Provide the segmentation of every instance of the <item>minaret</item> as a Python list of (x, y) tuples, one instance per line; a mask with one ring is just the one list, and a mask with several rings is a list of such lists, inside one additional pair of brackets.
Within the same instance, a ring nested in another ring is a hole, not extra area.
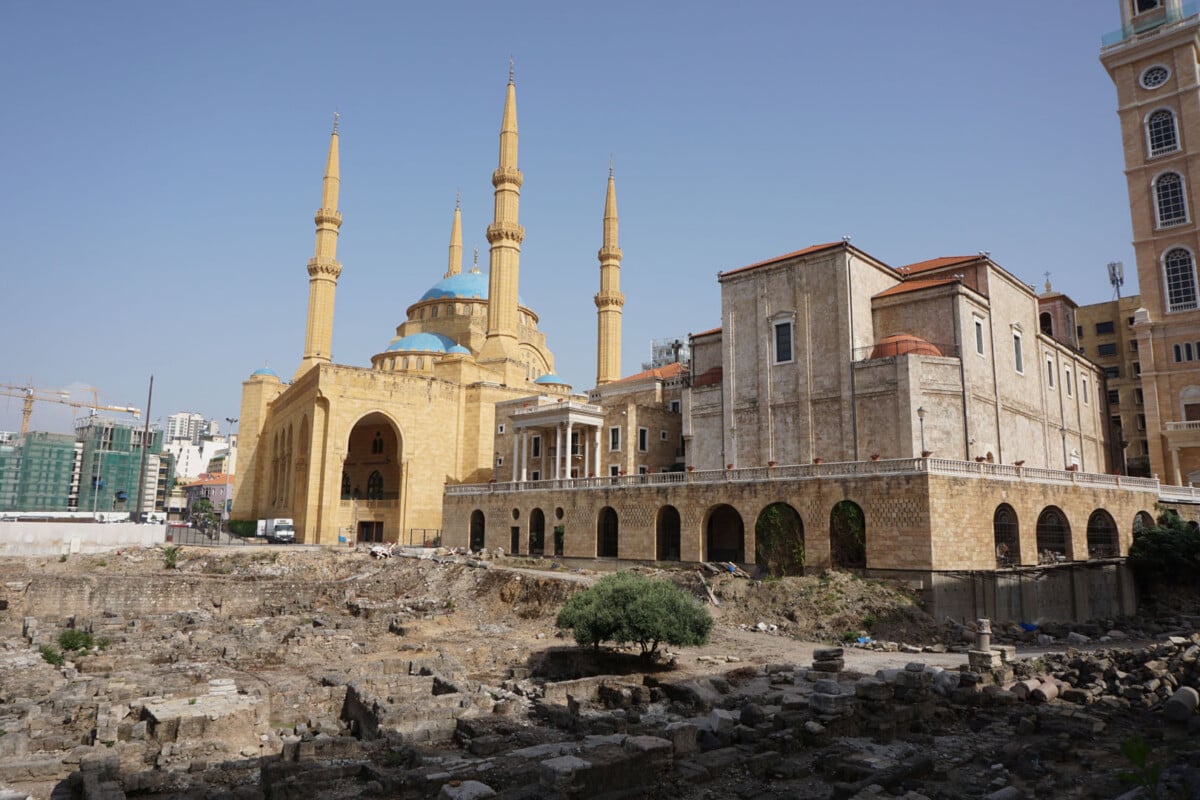
[(456, 206), (454, 211), (449, 248), (448, 268), (443, 278), (449, 278), (460, 273), (462, 268), (462, 248), (461, 208), (461, 195), (456, 200)]
[(620, 269), (622, 254), (618, 244), (618, 220), (613, 169), (610, 161), (610, 166), (603, 222), (603, 242), (598, 254), (600, 265), (600, 290), (595, 296), (598, 325), (596, 386), (620, 379), (621, 355), (621, 330), (624, 296), (619, 290)]
[[(479, 362), (510, 361), (519, 366), (517, 333), (518, 321), (518, 285), (520, 246), (524, 237), (524, 230), (518, 223), (519, 200), (523, 177), (517, 166), (518, 138), (515, 91), (511, 61), (500, 135), (499, 164), (493, 175), (494, 195), (494, 221), (485, 232), (490, 246), (487, 337), (479, 355)], [(513, 371), (515, 376), (524, 376), (524, 367)]]
[(304, 355), (295, 377), (298, 378), (318, 363), (330, 363), (335, 290), (342, 267), (336, 259), (336, 245), (342, 218), (337, 208), (340, 182), (339, 171), (338, 116), (335, 112), (325, 174), (323, 180), (322, 203), (315, 216), (316, 236), (314, 257), (308, 261), (307, 269), (310, 277), (308, 307)]

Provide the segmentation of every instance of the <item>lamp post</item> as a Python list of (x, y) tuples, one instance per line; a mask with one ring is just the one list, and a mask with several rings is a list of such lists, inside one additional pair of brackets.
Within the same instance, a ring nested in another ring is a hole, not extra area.
[(924, 422), (926, 411), (921, 405), (916, 411), (918, 417), (920, 430), (920, 436), (922, 457), (926, 457), (924, 455), (927, 451), (926, 444)]
[(227, 530), (231, 509), (230, 486), (230, 476), (234, 436), (232, 428), (238, 421), (238, 418), (232, 418), (226, 417), (225, 419), (230, 426), (230, 431), (227, 433), (228, 441), (227, 453), (225, 463), (225, 487), (223, 499), (222, 520), (224, 526)]

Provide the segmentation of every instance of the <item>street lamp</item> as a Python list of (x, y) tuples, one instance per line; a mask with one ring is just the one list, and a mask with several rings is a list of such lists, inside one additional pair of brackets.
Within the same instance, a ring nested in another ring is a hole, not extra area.
[(228, 529), (228, 522), (231, 511), (230, 484), (230, 477), (233, 443), (233, 433), (232, 426), (238, 422), (238, 418), (232, 418), (226, 417), (225, 419), (230, 426), (230, 430), (227, 434), (228, 444), (225, 465), (225, 487), (223, 499), (222, 520), (225, 528)]
[(924, 422), (926, 411), (921, 405), (916, 411), (919, 421), (922, 458), (924, 458), (927, 451), (926, 444)]

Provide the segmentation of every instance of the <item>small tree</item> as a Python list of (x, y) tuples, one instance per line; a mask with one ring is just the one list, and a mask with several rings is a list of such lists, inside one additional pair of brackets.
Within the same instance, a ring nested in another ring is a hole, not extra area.
[(700, 645), (707, 641), (713, 625), (710, 613), (684, 591), (665, 581), (651, 579), (632, 572), (621, 572), (602, 578), (592, 587), (571, 597), (558, 614), (556, 621), (558, 627), (571, 630), (577, 644), (597, 647), (606, 640), (619, 644), (635, 641), (640, 646), (642, 658), (649, 660), (655, 654), (660, 643), (682, 646)]
[(216, 515), (214, 510), (214, 506), (211, 500), (207, 498), (199, 498), (193, 504), (191, 510), (191, 521), (193, 526), (203, 531), (207, 531), (213, 527), (216, 523)]
[(1200, 531), (1190, 523), (1184, 522), (1174, 510), (1160, 507), (1157, 523), (1135, 532), (1129, 552), (1128, 563), (1142, 581), (1149, 583), (1158, 582), (1185, 584), (1193, 582), (1200, 569)]

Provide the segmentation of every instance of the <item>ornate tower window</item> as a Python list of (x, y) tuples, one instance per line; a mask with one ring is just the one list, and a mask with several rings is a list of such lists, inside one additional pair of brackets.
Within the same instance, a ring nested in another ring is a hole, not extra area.
[(382, 474), (378, 471), (372, 471), (368, 477), (367, 488), (367, 499), (383, 499), (383, 489), (384, 483)]
[(1174, 248), (1166, 253), (1163, 259), (1164, 273), (1167, 297), (1167, 306), (1169, 311), (1179, 311), (1197, 308), (1196, 279), (1193, 259), (1190, 252), (1182, 248)]
[(1186, 223), (1188, 218), (1182, 178), (1176, 173), (1164, 173), (1156, 179), (1154, 185), (1154, 194), (1157, 213), (1158, 228), (1168, 227)]
[(1161, 109), (1149, 115), (1146, 126), (1150, 157), (1173, 152), (1179, 149), (1178, 136), (1175, 115), (1171, 110)]

